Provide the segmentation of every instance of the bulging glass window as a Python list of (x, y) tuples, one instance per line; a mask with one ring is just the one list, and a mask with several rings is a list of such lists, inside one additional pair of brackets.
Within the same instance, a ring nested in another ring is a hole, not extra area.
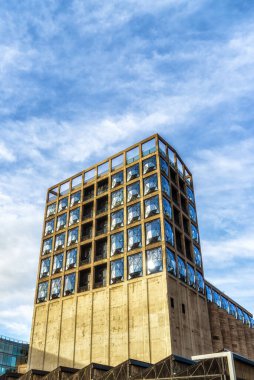
[(205, 286), (206, 290), (206, 297), (209, 302), (212, 302), (213, 301), (212, 292), (211, 288), (207, 285)]
[(62, 234), (57, 235), (55, 241), (55, 250), (59, 249), (64, 247), (65, 243), (65, 233), (60, 233)]
[(170, 219), (172, 219), (172, 209), (170, 203), (167, 199), (163, 197), (163, 207), (164, 215), (168, 217)]
[(54, 203), (52, 204), (47, 207), (47, 211), (46, 216), (48, 217), (50, 216), (55, 215), (56, 211), (56, 203)]
[(198, 243), (199, 243), (199, 236), (197, 228), (192, 224), (191, 223), (192, 238), (192, 239)]
[(122, 227), (124, 224), (124, 213), (123, 209), (120, 210), (111, 214), (111, 230), (113, 230), (117, 228)]
[(122, 259), (118, 259), (120, 260), (111, 261), (111, 274), (110, 283), (113, 284), (124, 280), (124, 260)]
[(170, 188), (169, 181), (163, 176), (161, 176), (162, 186), (162, 191), (167, 195), (170, 197)]
[(113, 235), (111, 235), (111, 256), (116, 255), (114, 254), (122, 253), (124, 250), (124, 236), (123, 232), (118, 233)]
[(81, 191), (79, 191), (71, 195), (70, 204), (71, 207), (75, 205), (80, 203), (81, 199)]
[(48, 282), (43, 282), (38, 285), (37, 302), (38, 303), (43, 302), (47, 300), (48, 292)]
[(119, 172), (115, 174), (111, 177), (111, 187), (114, 188), (122, 184), (123, 184), (123, 172), (121, 172), (123, 171)]
[(186, 282), (187, 276), (186, 269), (186, 265), (184, 261), (181, 257), (178, 256), (178, 276), (182, 281)]
[(50, 238), (45, 240), (44, 239), (42, 251), (43, 255), (48, 254), (52, 252), (52, 248), (53, 240), (54, 239)]
[(127, 201), (133, 201), (140, 197), (140, 184), (141, 183), (137, 182), (131, 185), (127, 186)]
[(60, 212), (64, 210), (68, 207), (68, 197), (64, 197), (66, 198), (61, 198), (63, 199), (59, 200), (58, 208), (58, 212)]
[(204, 293), (204, 279), (201, 273), (197, 271), (196, 274), (196, 280), (197, 288), (200, 293)]
[(127, 181), (129, 181), (139, 177), (139, 164), (137, 164), (132, 166), (127, 169)]
[(202, 266), (202, 263), (201, 254), (198, 248), (194, 245), (193, 250), (194, 248), (194, 256), (195, 264), (200, 267)]
[(195, 200), (194, 202), (194, 194), (192, 190), (187, 186), (186, 188), (187, 194), (188, 199), (194, 204)]
[(56, 299), (60, 297), (61, 293), (61, 277), (57, 278), (56, 278), (51, 281), (51, 286), (50, 299)]
[(189, 206), (189, 211), (190, 217), (195, 223), (197, 220), (196, 212), (194, 208), (190, 203)]
[(158, 184), (157, 175), (155, 174), (151, 176), (144, 179), (144, 195), (146, 195), (155, 191), (158, 190)]
[(65, 276), (64, 287), (64, 296), (66, 296), (74, 293), (75, 289), (75, 280), (76, 278), (75, 273), (71, 273), (71, 274)]
[(111, 194), (111, 207), (112, 209), (119, 206), (123, 204), (123, 189), (119, 189), (121, 190), (116, 191)]
[(63, 253), (59, 254), (54, 256), (53, 264), (53, 268), (52, 270), (53, 274), (61, 272), (63, 268)]
[(251, 320), (249, 316), (246, 312), (243, 312), (244, 318), (244, 323), (249, 326), (251, 325)]
[(45, 235), (49, 235), (49, 234), (53, 233), (54, 229), (54, 219), (51, 220), (47, 222), (46, 221), (45, 228)]
[(176, 276), (176, 262), (174, 253), (170, 250), (171, 249), (166, 248), (167, 258), (167, 271), (175, 276)]
[(235, 317), (236, 319), (237, 317), (237, 312), (236, 307), (233, 303), (229, 302), (229, 314)]
[(159, 207), (159, 201), (158, 196), (155, 196), (151, 198), (145, 200), (145, 218), (150, 217), (150, 216), (158, 214), (160, 212)]
[(76, 228), (75, 228), (71, 230), (69, 230), (68, 235), (68, 246), (72, 244), (74, 244), (78, 242), (78, 235), (79, 231), (78, 227)]
[(128, 256), (128, 279), (130, 279), (142, 276), (143, 272), (142, 255), (142, 253), (139, 253), (134, 255)]
[(75, 209), (70, 211), (69, 222), (69, 226), (70, 226), (79, 222), (80, 220), (80, 209), (79, 207)]
[(147, 270), (147, 274), (153, 274), (151, 273), (161, 272), (163, 268), (162, 254), (162, 250), (161, 247), (159, 247), (154, 249), (148, 250), (146, 252)]
[(132, 223), (132, 222), (140, 220), (141, 213), (140, 204), (139, 202), (135, 204), (128, 207), (127, 210), (127, 214), (128, 224)]
[(58, 215), (57, 222), (57, 230), (58, 230), (62, 229), (66, 227), (67, 215), (67, 213), (65, 213), (63, 214), (59, 216)]
[(191, 287), (195, 288), (195, 273), (194, 269), (191, 265), (187, 264), (187, 281), (188, 285), (193, 286)]
[(46, 277), (49, 276), (50, 268), (50, 258), (48, 258), (43, 260), (42, 259), (40, 273), (40, 278)]
[(225, 311), (229, 312), (229, 303), (227, 299), (225, 297), (221, 296), (221, 305), (222, 309), (227, 310)]
[(167, 162), (162, 158), (160, 156), (160, 163), (161, 171), (167, 176), (169, 175), (169, 171)]
[(242, 321), (243, 323), (244, 321), (244, 316), (242, 311), (238, 306), (237, 308), (237, 319)]
[(156, 169), (156, 157), (154, 156), (151, 157), (143, 161), (143, 174), (147, 174), (147, 173)]
[(220, 296), (216, 291), (212, 290), (213, 297), (213, 301), (217, 306), (221, 307), (221, 298)]
[(146, 245), (156, 242), (161, 241), (161, 229), (160, 220), (158, 219), (153, 221), (152, 221), (145, 224), (146, 238)]
[(128, 251), (134, 249), (141, 247), (142, 243), (142, 239), (141, 226), (139, 226), (129, 229), (128, 230)]
[(66, 257), (66, 270), (73, 268), (75, 268), (77, 264), (77, 249), (75, 248), (76, 249), (72, 249), (68, 251), (67, 250)]
[(165, 238), (166, 242), (170, 244), (172, 246), (174, 246), (174, 235), (173, 230), (170, 224), (166, 220), (165, 222)]

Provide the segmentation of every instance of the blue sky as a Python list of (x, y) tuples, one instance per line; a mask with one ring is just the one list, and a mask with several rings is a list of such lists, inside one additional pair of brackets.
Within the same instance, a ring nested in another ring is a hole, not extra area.
[(1, 57), (0, 68), (1, 91), (0, 102), (0, 286), (1, 295), (0, 333), (27, 340), (29, 337), (45, 197), (47, 188), (94, 163), (156, 132), (160, 133), (180, 154), (193, 173), (206, 278), (253, 313), (254, 233), (254, 169), (254, 87), (254, 2), (242, 0), (156, 0), (60, 1), (10, 0), (1, 3), (0, 44)]

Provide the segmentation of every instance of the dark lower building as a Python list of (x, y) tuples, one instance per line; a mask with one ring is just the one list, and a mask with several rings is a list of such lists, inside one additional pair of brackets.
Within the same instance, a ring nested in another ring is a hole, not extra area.
[(18, 365), (27, 363), (29, 344), (22, 341), (12, 339), (4, 336), (0, 336), (0, 375), (4, 374), (8, 371), (13, 371), (13, 372), (17, 370)]

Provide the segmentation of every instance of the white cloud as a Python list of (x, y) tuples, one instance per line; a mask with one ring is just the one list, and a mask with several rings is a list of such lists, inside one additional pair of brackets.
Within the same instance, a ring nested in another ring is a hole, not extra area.
[(6, 146), (3, 142), (0, 141), (0, 160), (5, 161), (11, 162), (15, 161), (16, 158), (12, 151), (8, 148)]

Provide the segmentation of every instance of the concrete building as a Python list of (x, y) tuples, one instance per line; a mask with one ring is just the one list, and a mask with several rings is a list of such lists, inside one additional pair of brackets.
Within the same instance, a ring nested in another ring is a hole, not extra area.
[(204, 274), (192, 174), (174, 149), (162, 138), (156, 134), (50, 188), (47, 195), (30, 346), (29, 367), (50, 372), (59, 366), (82, 368), (93, 362), (109, 366), (115, 366), (131, 358), (142, 362), (155, 363), (173, 354), (188, 358), (193, 356), (211, 353), (226, 347), (254, 359), (252, 315), (246, 310), (204, 280)]
[(8, 371), (16, 371), (19, 365), (27, 363), (29, 346), (28, 343), (3, 336), (0, 336), (0, 375), (4, 374)]

